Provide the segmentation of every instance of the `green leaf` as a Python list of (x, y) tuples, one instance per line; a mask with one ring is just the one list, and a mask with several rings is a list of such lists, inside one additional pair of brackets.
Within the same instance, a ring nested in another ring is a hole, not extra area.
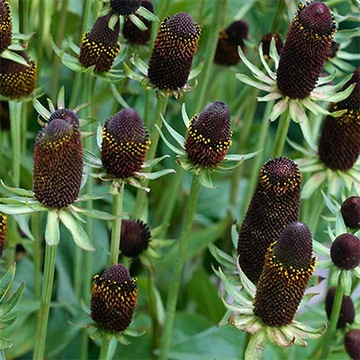
[(7, 292), (11, 285), (15, 274), (16, 264), (15, 262), (13, 265), (11, 265), (7, 271), (0, 280), (0, 301), (2, 300)]
[(253, 335), (251, 335), (250, 340), (247, 346), (244, 359), (247, 360), (258, 360), (262, 359), (265, 351), (266, 340), (264, 331), (259, 331)]
[(141, 19), (140, 19), (134, 14), (130, 14), (129, 17), (132, 22), (142, 31), (148, 30), (146, 26)]
[(223, 266), (228, 269), (235, 268), (235, 262), (234, 258), (229, 255), (220, 249), (215, 246), (214, 244), (210, 243), (209, 242), (208, 247), (210, 252), (216, 260), (217, 262)]
[(20, 55), (14, 52), (7, 49), (5, 49), (1, 54), (1, 56), (2, 58), (10, 60), (25, 66), (30, 68), (30, 64)]
[(144, 7), (142, 6), (140, 6), (138, 10), (136, 12), (137, 15), (141, 16), (150, 21), (159, 22), (159, 18), (153, 13)]
[(141, 82), (142, 81), (144, 77), (135, 72), (124, 62), (123, 65), (124, 70), (126, 75), (130, 78), (137, 81)]
[(28, 206), (10, 205), (1, 205), (0, 203), (0, 211), (6, 214), (13, 215), (30, 213), (34, 212), (34, 210)]
[(33, 236), (29, 227), (29, 222), (30, 214), (24, 214), (20, 216), (18, 215), (14, 215), (14, 217), (20, 228), (23, 233), (29, 238), (34, 241), (35, 240)]
[(205, 169), (197, 176), (199, 176), (199, 180), (201, 185), (207, 188), (211, 188), (214, 189), (218, 187), (214, 186), (210, 175), (210, 171), (206, 169)]
[(181, 148), (184, 146), (185, 138), (170, 126), (166, 121), (162, 115), (163, 114), (160, 114), (162, 119), (163, 123), (168, 131), (175, 141), (179, 144)]
[(147, 76), (148, 72), (148, 66), (139, 56), (135, 56), (133, 60), (132, 61), (133, 65), (145, 76)]
[(72, 209), (76, 212), (81, 214), (92, 218), (96, 218), (102, 220), (112, 220), (116, 218), (115, 216), (106, 212), (98, 210), (92, 209), (85, 209), (77, 207), (76, 208), (73, 204), (72, 207)]
[(47, 219), (45, 231), (45, 239), (46, 243), (50, 246), (54, 246), (58, 245), (60, 240), (59, 219), (59, 214), (58, 210), (49, 210), (47, 215)]
[(168, 174), (175, 173), (177, 172), (173, 169), (164, 169), (159, 171), (148, 173), (139, 173), (139, 176), (144, 177), (149, 180), (154, 180), (159, 178)]
[(25, 197), (31, 197), (33, 196), (33, 192), (31, 190), (27, 190), (25, 189), (12, 187), (8, 186), (1, 180), (1, 186), (6, 190), (14, 194)]
[(37, 99), (34, 99), (33, 102), (33, 106), (38, 113), (40, 115), (45, 119), (49, 119), (51, 115), (50, 111), (43, 106)]
[(186, 128), (188, 128), (190, 124), (190, 121), (186, 111), (186, 106), (184, 102), (181, 109), (181, 110), (183, 122), (184, 122)]
[(156, 129), (158, 130), (162, 139), (170, 150), (172, 150), (175, 154), (179, 155), (183, 155), (186, 153), (183, 150), (176, 147), (169, 142), (163, 134), (159, 126), (155, 124)]
[(0, 305), (0, 318), (1, 318), (7, 314), (12, 310), (13, 310), (15, 306), (16, 306), (20, 299), (25, 285), (26, 284), (22, 283), (21, 284), (13, 294), (4, 302)]
[(58, 92), (57, 101), (57, 105), (58, 109), (65, 108), (65, 89), (63, 85)]
[(163, 156), (149, 160), (145, 161), (142, 167), (145, 168), (151, 168), (155, 165), (159, 163), (166, 158), (167, 158), (171, 157), (169, 155), (165, 155)]

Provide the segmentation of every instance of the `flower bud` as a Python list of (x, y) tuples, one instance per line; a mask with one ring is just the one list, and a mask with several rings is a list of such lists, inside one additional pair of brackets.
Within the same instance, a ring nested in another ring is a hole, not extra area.
[(341, 213), (344, 220), (345, 225), (350, 228), (355, 229), (359, 229), (360, 227), (360, 196), (353, 196), (349, 197), (342, 203), (341, 208)]
[(12, 38), (12, 14), (10, 4), (8, 0), (0, 0), (0, 53), (1, 53), (11, 44)]
[(333, 242), (330, 249), (330, 253), (333, 263), (341, 269), (347, 270), (351, 270), (359, 266), (360, 262), (360, 239), (354, 235), (347, 233), (338, 236)]
[(210, 168), (215, 166), (223, 160), (231, 144), (230, 115), (228, 105), (222, 101), (215, 101), (204, 108), (199, 116), (195, 116), (191, 119), (185, 142), (185, 150), (189, 158), (197, 165), (208, 167)]
[(346, 351), (351, 358), (351, 359), (355, 360), (359, 360), (360, 358), (360, 329), (352, 329), (345, 335), (344, 342), (345, 347)]
[(110, 267), (100, 275), (94, 275), (92, 283), (91, 314), (92, 319), (103, 329), (109, 331), (114, 331), (118, 332), (123, 331), (130, 325), (132, 318), (134, 309), (136, 305), (138, 291), (136, 279), (132, 279), (128, 271), (124, 265), (117, 264)]
[(150, 143), (149, 137), (142, 120), (136, 111), (130, 108), (125, 108), (108, 120), (103, 127), (101, 154), (102, 163), (107, 173), (117, 178), (124, 179), (134, 175), (134, 173), (140, 171), (145, 159)]
[(141, 6), (142, 0), (110, 0), (110, 6), (113, 12), (119, 15), (127, 15), (134, 14), (138, 9)]
[(306, 225), (298, 222), (289, 225), (282, 231), (278, 240), (271, 244), (265, 255), (265, 262), (256, 290), (254, 301), (254, 312), (266, 325), (279, 327), (290, 324), (294, 317), (315, 267), (316, 260), (312, 255), (312, 237), (310, 232)]
[(150, 82), (162, 90), (177, 90), (183, 87), (186, 83), (189, 76), (193, 58), (196, 52), (201, 31), (200, 28), (187, 13), (178, 13), (171, 17), (169, 16), (163, 19), (160, 25), (159, 30), (154, 45), (149, 64), (148, 75)]
[(1, 212), (0, 213), (0, 257), (1, 257), (5, 246), (6, 238), (6, 228), (7, 216)]
[(113, 13), (106, 14), (108, 15), (98, 17), (90, 33), (86, 31), (82, 37), (82, 41), (79, 58), (80, 63), (86, 68), (95, 65), (94, 71), (99, 72), (107, 72), (110, 70), (115, 58), (120, 53), (120, 46), (117, 41), (119, 34), (119, 21), (116, 22), (114, 29), (110, 29), (108, 25), (110, 19)]
[(240, 229), (239, 235), (237, 252), (239, 256), (239, 263), (243, 271), (250, 280), (255, 283), (259, 280), (264, 263), (265, 254), (270, 244), (278, 240), (281, 232), (288, 225), (298, 220), (299, 216), (300, 202), (300, 197), (301, 175), (298, 165), (288, 158), (284, 157), (279, 157), (267, 161), (262, 167), (259, 174), (258, 183)]
[(314, 88), (321, 72), (325, 61), (328, 55), (336, 28), (336, 24), (330, 11), (326, 4), (317, 1), (305, 4), (300, 4), (287, 35), (285, 43), (281, 53), (277, 74), (277, 84), (279, 89), (284, 95), (294, 99), (302, 99), (308, 96)]
[(151, 239), (150, 231), (148, 227), (145, 223), (140, 220), (136, 221), (124, 219), (121, 225), (121, 234), (120, 249), (122, 254), (128, 257), (135, 257), (141, 254), (148, 246)]

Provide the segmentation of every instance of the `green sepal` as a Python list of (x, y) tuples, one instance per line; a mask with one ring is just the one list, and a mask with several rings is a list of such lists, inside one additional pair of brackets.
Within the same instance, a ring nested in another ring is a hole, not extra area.
[(147, 76), (148, 72), (148, 66), (140, 57), (136, 55), (131, 61), (134, 66), (145, 76)]
[(124, 70), (126, 75), (131, 79), (141, 82), (142, 81), (144, 77), (141, 75), (140, 75), (134, 71), (124, 62), (123, 65)]
[(149, 180), (154, 180), (171, 173), (175, 173), (177, 172), (173, 169), (165, 169), (158, 171), (149, 173), (145, 173), (143, 172), (135, 174), (140, 178), (145, 178)]
[(153, 13), (144, 7), (142, 6), (140, 6), (136, 12), (137, 15), (141, 16), (150, 21), (159, 22), (159, 18)]
[(30, 68), (30, 64), (20, 55), (14, 52), (7, 49), (5, 49), (1, 54), (1, 56), (2, 58), (10, 60), (25, 66)]
[(169, 142), (163, 134), (159, 126), (155, 124), (156, 129), (158, 130), (162, 139), (170, 150), (172, 150), (175, 154), (180, 155), (185, 155), (185, 151), (176, 147)]
[(213, 189), (217, 188), (217, 187), (213, 185), (213, 182), (211, 178), (210, 172), (211, 171), (205, 168), (205, 169), (198, 174), (200, 184), (204, 187)]
[(15, 274), (16, 264), (15, 262), (13, 265), (11, 265), (7, 271), (0, 280), (0, 301), (2, 301), (5, 295), (11, 286)]
[(75, 212), (79, 214), (87, 216), (91, 218), (94, 218), (102, 220), (114, 220), (116, 217), (113, 215), (103, 211), (92, 209), (85, 209), (77, 207), (73, 205), (72, 204), (71, 209)]
[(266, 341), (265, 332), (263, 331), (259, 331), (254, 334), (251, 337), (246, 349), (244, 359), (247, 360), (261, 360), (264, 354), (266, 345)]
[(33, 196), (33, 192), (30, 190), (28, 190), (20, 188), (11, 187), (7, 185), (1, 179), (1, 186), (6, 190), (16, 195), (22, 196), (25, 197), (31, 197)]
[(175, 141), (179, 144), (181, 148), (184, 146), (185, 138), (170, 126), (166, 121), (162, 115), (163, 114), (160, 114), (164, 125), (168, 131)]
[(134, 14), (130, 14), (129, 17), (131, 21), (139, 30), (144, 31), (148, 29), (141, 19)]
[(37, 99), (34, 99), (33, 102), (33, 106), (40, 116), (41, 115), (44, 119), (48, 120), (49, 119), (51, 115), (50, 111), (43, 106)]
[(19, 301), (22, 295), (24, 289), (25, 283), (21, 283), (20, 285), (14, 293), (0, 305), (0, 318), (4, 317), (7, 314), (12, 310), (13, 310)]
[(60, 240), (59, 219), (59, 214), (58, 210), (49, 210), (47, 215), (47, 219), (45, 231), (45, 239), (46, 243), (50, 246), (54, 246), (58, 245)]
[(142, 167), (143, 168), (151, 168), (162, 161), (163, 159), (171, 157), (168, 155), (163, 155), (163, 156), (149, 160), (145, 161)]
[(227, 269), (231, 269), (230, 270), (235, 268), (235, 262), (234, 258), (229, 255), (220, 249), (216, 247), (213, 243), (209, 243), (208, 246), (209, 250), (212, 255), (216, 260), (216, 261)]

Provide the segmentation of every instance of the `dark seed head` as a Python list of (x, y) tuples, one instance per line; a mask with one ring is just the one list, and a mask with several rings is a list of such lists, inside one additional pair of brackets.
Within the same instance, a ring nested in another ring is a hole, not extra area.
[(344, 340), (344, 344), (346, 351), (351, 358), (351, 359), (356, 360), (360, 360), (360, 329), (353, 329), (346, 333)]
[(12, 38), (12, 14), (10, 5), (8, 0), (0, 0), (0, 53), (1, 53), (11, 44)]
[[(353, 323), (355, 318), (355, 309), (354, 304), (351, 297), (344, 295), (342, 299), (340, 314), (338, 320), (337, 324), (337, 328), (341, 328), (345, 327), (347, 323)], [(328, 291), (326, 296), (325, 305), (326, 313), (329, 320), (330, 320), (331, 314), (336, 293), (336, 287), (331, 287)]]
[(52, 119), (44, 129), (39, 132), (36, 138), (34, 150), (33, 189), (35, 198), (44, 205), (51, 208), (60, 209), (66, 207), (71, 204), (76, 200), (79, 193), (82, 179), (83, 159), (83, 152), (80, 131), (72, 124), (60, 119)]
[(119, 35), (119, 21), (116, 22), (114, 29), (110, 29), (108, 25), (110, 19), (113, 14), (109, 12), (109, 14), (99, 17), (96, 21), (90, 33), (88, 32), (83, 34), (79, 58), (80, 63), (86, 68), (96, 65), (94, 69), (97, 72), (106, 72), (110, 70), (115, 58), (120, 53), (120, 46), (117, 42)]
[(278, 240), (280, 234), (286, 226), (294, 222), (298, 221), (300, 205), (300, 197), (301, 175), (299, 168), (291, 159), (284, 157), (280, 157), (269, 160), (265, 163), (260, 170), (258, 183), (240, 229), (237, 250), (239, 257), (239, 262), (242, 269), (246, 275), (252, 282), (256, 283), (259, 279), (264, 263), (265, 254), (270, 244)]
[(346, 270), (351, 270), (359, 266), (360, 262), (360, 239), (354, 235), (347, 233), (338, 236), (333, 242), (331, 246), (330, 251), (331, 258), (334, 264), (340, 268)]
[(136, 305), (138, 289), (136, 284), (136, 280), (132, 279), (128, 271), (125, 266), (121, 264), (117, 264), (110, 267), (100, 275), (94, 275), (92, 283), (91, 314), (92, 319), (102, 328), (108, 331), (118, 332), (123, 331), (130, 325), (134, 309)]
[(217, 101), (210, 104), (203, 109), (199, 116), (195, 116), (191, 119), (185, 143), (185, 150), (189, 158), (197, 165), (208, 167), (213, 167), (220, 163), (224, 158), (231, 144), (230, 115), (229, 109), (226, 103), (222, 101)]
[(321, 2), (313, 2), (305, 5), (300, 4), (286, 38), (285, 44), (282, 50), (277, 75), (277, 84), (279, 89), (284, 95), (294, 99), (302, 99), (308, 96), (314, 88), (321, 72), (325, 61), (328, 55), (336, 28), (336, 25), (328, 6)]
[(55, 111), (50, 115), (49, 122), (55, 119), (59, 119), (64, 121), (72, 125), (76, 131), (79, 127), (79, 119), (77, 115), (74, 111), (64, 108)]
[(164, 18), (161, 22), (149, 63), (148, 76), (152, 84), (163, 90), (177, 90), (186, 84), (190, 71), (194, 55), (197, 51), (197, 47), (201, 32), (200, 28), (187, 13), (180, 13)]
[(127, 15), (134, 14), (138, 9), (141, 6), (142, 0), (110, 0), (110, 6), (113, 12), (119, 15)]
[(360, 228), (360, 196), (353, 196), (349, 197), (342, 203), (341, 208), (341, 213), (344, 220), (345, 225), (350, 228), (355, 229), (356, 229)]
[(0, 213), (0, 257), (1, 257), (5, 246), (6, 238), (6, 228), (7, 216), (1, 212)]
[(151, 239), (150, 231), (147, 225), (140, 220), (136, 221), (126, 219), (122, 221), (121, 230), (121, 234), (120, 249), (122, 254), (128, 257), (135, 257), (141, 254), (145, 250), (146, 250)]
[[(131, 43), (136, 44), (143, 45), (149, 42), (151, 35), (152, 22), (148, 20), (141, 16), (139, 17), (147, 28), (146, 30), (142, 31), (133, 23), (129, 17), (125, 18), (124, 24), (122, 32), (124, 37)], [(148, 10), (153, 13), (154, 9), (152, 2), (149, 0), (143, 0), (140, 5)]]
[(353, 110), (357, 111), (359, 115), (360, 109), (360, 68), (356, 68), (358, 69), (355, 69), (351, 78), (344, 86), (342, 89), (343, 90), (347, 89), (350, 85), (355, 84), (355, 87), (347, 98), (343, 100), (338, 103), (336, 108), (340, 110), (342, 109)]
[(309, 280), (315, 268), (315, 258), (312, 257), (312, 237), (307, 225), (297, 222), (286, 227), (280, 235), (279, 240), (271, 244), (265, 255), (265, 263), (258, 283), (254, 300), (254, 313), (266, 324), (270, 326), (281, 326), (291, 324), (305, 291)]
[(146, 154), (150, 143), (147, 132), (142, 120), (136, 111), (130, 108), (127, 108), (120, 111), (105, 123), (103, 129), (101, 155), (103, 165), (108, 174), (112, 175), (118, 178), (124, 179), (134, 175), (134, 173), (139, 171), (145, 160)]
[(220, 31), (214, 60), (218, 64), (227, 66), (236, 65), (240, 60), (238, 53), (238, 45), (243, 49), (245, 48), (244, 40), (248, 38), (248, 26), (247, 22), (242, 20), (238, 20), (230, 24), (227, 28)]
[(335, 41), (332, 41), (330, 49), (328, 55), (329, 58), (335, 58), (338, 50), (339, 50), (340, 45), (341, 44)]
[(27, 96), (31, 94), (35, 88), (36, 80), (36, 73), (37, 75), (36, 65), (33, 61), (32, 62), (24, 51), (20, 51), (16, 53), (23, 57), (27, 62), (29, 66), (26, 66), (8, 59), (0, 58), (0, 95), (8, 97), (12, 99), (19, 99)]
[(278, 54), (280, 54), (283, 46), (283, 44), (282, 40), (278, 34), (274, 33), (269, 33), (265, 35), (264, 35), (261, 41), (263, 49), (263, 54), (266, 59), (270, 58), (270, 45), (273, 38), (275, 42), (275, 46)]

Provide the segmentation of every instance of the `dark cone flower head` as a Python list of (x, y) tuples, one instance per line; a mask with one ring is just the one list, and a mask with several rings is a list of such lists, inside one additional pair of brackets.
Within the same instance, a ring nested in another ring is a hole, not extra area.
[(238, 45), (244, 50), (245, 46), (244, 41), (248, 36), (248, 26), (247, 22), (242, 20), (238, 20), (230, 24), (227, 28), (220, 31), (214, 60), (218, 64), (227, 66), (236, 65), (240, 60), (238, 53)]
[(254, 302), (254, 312), (266, 325), (279, 327), (290, 324), (294, 317), (315, 267), (315, 259), (312, 255), (312, 237), (310, 232), (306, 225), (298, 222), (289, 225), (280, 235), (279, 240), (270, 245), (266, 253), (264, 266), (257, 287)]
[[(341, 328), (345, 327), (348, 323), (350, 324), (354, 322), (355, 316), (355, 309), (354, 304), (351, 297), (344, 295), (342, 299), (341, 307), (339, 317), (337, 324), (337, 328)], [(333, 307), (336, 291), (336, 287), (331, 287), (328, 291), (326, 296), (325, 303), (325, 307), (327, 316), (330, 321), (331, 314)]]
[(360, 227), (360, 196), (353, 196), (349, 197), (342, 203), (341, 208), (341, 213), (344, 220), (345, 225), (350, 228), (355, 229), (359, 229)]
[(149, 64), (148, 75), (150, 82), (162, 90), (177, 90), (183, 87), (186, 83), (189, 76), (193, 58), (196, 52), (201, 32), (200, 27), (195, 23), (190, 15), (186, 13), (179, 13), (172, 16), (167, 17), (162, 20), (154, 45)]
[(205, 107), (199, 115), (191, 118), (185, 142), (185, 150), (189, 158), (197, 165), (198, 165), (210, 168), (215, 166), (223, 160), (228, 150), (231, 145), (230, 114), (228, 106), (224, 101), (215, 101)]
[[(147, 28), (146, 30), (142, 31), (133, 23), (129, 17), (126, 17), (124, 23), (122, 31), (124, 38), (128, 40), (131, 43), (141, 45), (146, 45), (149, 41), (151, 36), (152, 22), (148, 20), (143, 17), (139, 16), (141, 20)], [(141, 2), (141, 6), (142, 6), (154, 14), (154, 6), (150, 0), (144, 0)]]
[(92, 319), (104, 330), (118, 332), (123, 331), (131, 324), (134, 309), (136, 305), (138, 290), (136, 280), (132, 279), (128, 271), (125, 266), (121, 264), (117, 264), (110, 267), (100, 275), (94, 275), (92, 283), (91, 314)]
[(300, 206), (300, 198), (301, 174), (298, 165), (288, 158), (284, 157), (279, 157), (267, 161), (262, 167), (259, 174), (258, 183), (241, 227), (239, 234), (237, 251), (239, 256), (239, 262), (243, 271), (250, 280), (255, 283), (259, 280), (264, 263), (265, 254), (270, 244), (277, 240), (284, 229), (291, 223), (298, 221)]
[(11, 44), (12, 38), (12, 14), (10, 5), (8, 0), (0, 0), (0, 53), (1, 53)]
[(61, 119), (52, 119), (44, 129), (39, 132), (35, 141), (34, 153), (33, 186), (34, 195), (37, 200), (44, 205), (51, 208), (60, 209), (66, 207), (71, 204), (77, 199), (80, 189), (82, 179), (83, 161), (83, 152), (80, 132), (76, 126)]
[(0, 257), (1, 257), (5, 246), (6, 236), (6, 228), (7, 216), (1, 212), (0, 213)]
[(360, 154), (360, 67), (354, 71), (352, 78), (345, 84), (343, 90), (347, 88), (355, 82), (355, 86), (349, 97), (336, 104), (331, 104), (330, 108), (330, 112), (341, 110), (347, 110), (345, 113), (337, 117), (333, 117), (329, 115), (325, 118), (320, 135), (318, 150), (320, 159), (329, 169), (345, 171), (351, 168), (357, 160)]
[(341, 269), (347, 270), (351, 270), (359, 266), (360, 262), (360, 239), (354, 235), (349, 233), (345, 233), (338, 236), (333, 242), (330, 249), (330, 253), (333, 263)]
[(294, 99), (302, 99), (308, 96), (314, 88), (321, 72), (325, 61), (328, 55), (336, 29), (336, 25), (330, 10), (327, 5), (321, 2), (312, 2), (305, 5), (300, 3), (297, 13), (294, 18), (286, 38), (285, 44), (280, 55), (280, 60), (277, 73), (277, 84), (279, 89), (284, 95)]
[(120, 249), (122, 254), (128, 257), (135, 257), (141, 254), (148, 246), (151, 239), (150, 231), (147, 225), (141, 221), (136, 221), (124, 219), (121, 225), (121, 234)]
[(49, 122), (55, 119), (59, 119), (64, 121), (73, 126), (75, 130), (79, 130), (79, 119), (77, 115), (74, 111), (65, 108), (61, 108), (61, 109), (56, 110), (52, 113), (51, 114), (49, 118)]
[(119, 15), (127, 15), (134, 14), (142, 4), (142, 0), (110, 0), (110, 6), (113, 12)]
[(265, 35), (264, 35), (261, 41), (263, 49), (263, 54), (266, 59), (270, 58), (270, 45), (273, 38), (275, 42), (275, 46), (278, 54), (280, 54), (282, 50), (283, 46), (283, 44), (282, 40), (278, 34), (274, 33), (269, 33)]
[(346, 333), (344, 340), (344, 344), (346, 351), (351, 358), (351, 359), (355, 360), (359, 360), (360, 358), (360, 329), (353, 329)]
[(25, 52), (23, 51), (17, 53), (24, 58), (27, 62), (29, 66), (26, 66), (8, 59), (2, 58), (0, 56), (0, 95), (8, 97), (12, 99), (19, 99), (27, 96), (31, 94), (35, 88), (37, 72), (37, 68), (35, 63), (31, 61)]
[(150, 144), (147, 132), (142, 120), (136, 111), (130, 108), (125, 108), (119, 112), (105, 123), (103, 129), (101, 153), (101, 157), (102, 163), (107, 173), (117, 178), (124, 179), (133, 175), (140, 170), (145, 160), (146, 154)]
[(120, 53), (120, 46), (117, 41), (119, 34), (120, 25), (118, 20), (113, 29), (110, 29), (108, 25), (110, 19), (113, 13), (110, 13), (106, 15), (98, 18), (92, 28), (91, 32), (85, 32), (82, 38), (82, 41), (79, 58), (80, 63), (86, 68), (96, 65), (94, 69), (97, 72), (107, 72), (110, 70), (115, 58)]

